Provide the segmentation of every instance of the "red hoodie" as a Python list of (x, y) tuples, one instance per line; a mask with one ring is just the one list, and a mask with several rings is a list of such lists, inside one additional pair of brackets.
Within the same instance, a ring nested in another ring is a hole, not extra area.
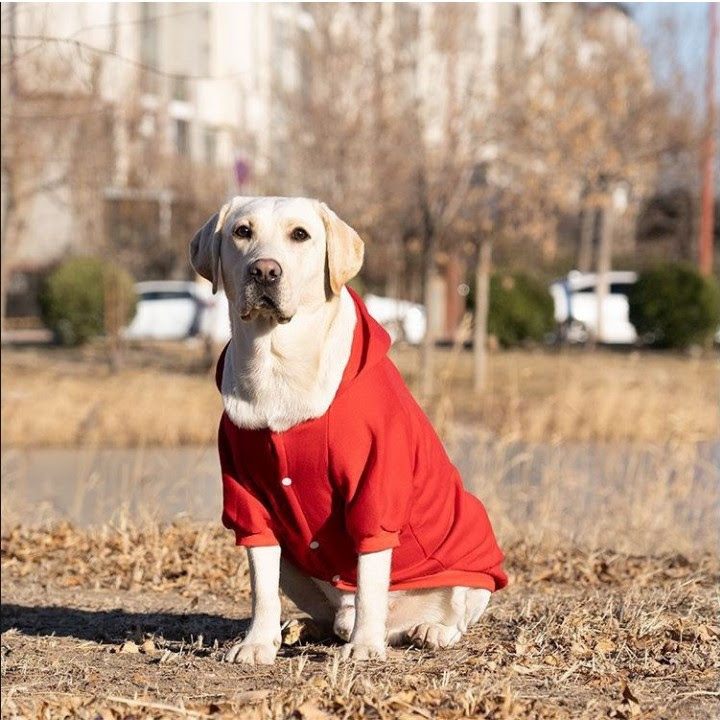
[[(463, 488), (462, 481), (430, 423), (409, 392), (387, 353), (390, 343), (389, 335), (369, 314), (360, 298), (351, 291), (358, 313), (351, 354), (335, 397), (325, 415), (299, 424), (283, 432), (240, 429), (223, 413), (218, 434), (224, 493), (223, 525), (235, 531), (237, 544), (247, 546), (280, 545), (285, 559), (310, 576), (331, 582), (342, 590), (356, 589), (357, 554), (393, 548), (390, 590), (461, 585), (496, 590), (508, 584), (501, 565), (503, 559), (483, 504)], [(217, 384), (221, 387), (225, 350), (218, 361)]]

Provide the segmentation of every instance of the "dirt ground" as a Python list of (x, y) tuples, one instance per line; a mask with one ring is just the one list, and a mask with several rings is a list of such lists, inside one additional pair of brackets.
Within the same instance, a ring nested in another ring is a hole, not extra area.
[[(221, 663), (222, 651), (246, 628), (250, 605), (247, 571), (229, 533), (216, 526), (178, 524), (138, 528), (119, 526), (81, 532), (64, 525), (48, 530), (16, 530), (2, 537), (2, 717), (55, 718), (293, 718), (311, 720), (330, 718), (666, 718), (705, 720), (719, 713), (720, 629), (718, 625), (718, 561), (709, 554), (649, 557), (516, 543), (505, 548), (511, 586), (495, 596), (481, 623), (455, 648), (441, 652), (415, 648), (391, 650), (387, 662), (339, 663), (333, 640), (302, 639), (308, 627), (291, 621), (275, 667), (245, 668)], [(285, 618), (297, 617), (288, 605)]]

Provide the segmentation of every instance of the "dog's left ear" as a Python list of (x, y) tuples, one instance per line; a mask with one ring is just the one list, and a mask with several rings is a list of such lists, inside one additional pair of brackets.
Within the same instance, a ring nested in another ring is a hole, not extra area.
[(327, 241), (327, 261), (330, 289), (334, 295), (339, 295), (342, 288), (347, 282), (357, 275), (362, 266), (364, 253), (364, 243), (355, 230), (343, 221), (324, 203), (319, 203), (321, 216), (325, 226)]
[(214, 214), (197, 232), (190, 244), (190, 261), (195, 270), (203, 277), (211, 282), (213, 295), (217, 292), (220, 274), (220, 249), (224, 222), (233, 204), (232, 201), (225, 204), (218, 213)]

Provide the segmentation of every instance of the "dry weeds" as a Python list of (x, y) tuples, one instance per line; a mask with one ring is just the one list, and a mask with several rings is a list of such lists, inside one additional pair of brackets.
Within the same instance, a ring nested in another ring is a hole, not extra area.
[[(479, 399), (470, 391), (471, 354), (462, 352), (456, 359), (450, 351), (438, 351), (441, 395), (428, 401), (426, 408), (440, 426), (456, 420), (484, 427), (487, 431), (506, 440), (558, 442), (593, 441), (693, 442), (716, 439), (720, 433), (720, 416), (717, 410), (719, 366), (717, 356), (688, 357), (668, 354), (565, 351), (505, 352), (491, 356), (487, 394)], [(5, 349), (2, 355), (2, 443), (17, 447), (90, 445), (111, 447), (162, 446), (214, 443), (220, 400), (199, 348), (163, 345), (132, 349), (120, 374), (110, 374), (100, 349), (92, 346), (82, 351)], [(393, 348), (393, 357), (412, 388), (416, 383), (417, 350)], [(448, 376), (443, 369), (452, 362), (454, 371)]]
[[(488, 394), (479, 402), (470, 395), (469, 355), (444, 353), (442, 363), (456, 363), (442, 381), (443, 394), (427, 406), (450, 442), (458, 419), (482, 426), (469, 441), (477, 457), (467, 484), (484, 499), (506, 552), (511, 587), (495, 596), (483, 620), (459, 647), (437, 653), (423, 649), (392, 650), (387, 663), (340, 664), (333, 641), (315, 638), (287, 604), (285, 642), (275, 667), (246, 669), (221, 663), (222, 652), (246, 626), (250, 608), (247, 568), (230, 535), (217, 525), (132, 525), (122, 513), (114, 524), (83, 531), (64, 525), (32, 530), (21, 526), (2, 536), (2, 717), (84, 718), (289, 718), (313, 720), (332, 718), (594, 718), (703, 720), (718, 716), (720, 670), (716, 538), (719, 489), (710, 462), (696, 447), (697, 440), (718, 440), (718, 359), (637, 354), (513, 352), (492, 356)], [(79, 351), (4, 351), (2, 358), (2, 442), (15, 447), (45, 445), (140, 446), (214, 443), (220, 402), (200, 350), (165, 346), (132, 351), (121, 374), (110, 376), (98, 347)], [(518, 442), (539, 441), (564, 450), (538, 474), (514, 448)], [(579, 476), (576, 463), (566, 462), (577, 440), (594, 442), (586, 476)], [(413, 386), (416, 354), (396, 347), (394, 357)], [(597, 441), (643, 441), (642, 453), (620, 451)]]
[(222, 651), (245, 625), (249, 609), (247, 570), (227, 533), (216, 527), (175, 524), (140, 528), (121, 526), (81, 532), (64, 525), (45, 531), (13, 530), (2, 539), (2, 717), (154, 718), (211, 717), (324, 719), (329, 718), (672, 718), (698, 720), (718, 716), (719, 629), (717, 618), (718, 563), (710, 554), (641, 556), (515, 542), (506, 548), (511, 587), (495, 596), (483, 621), (458, 648), (435, 652), (422, 649), (393, 650), (387, 663), (340, 664), (332, 641), (299, 641), (301, 624), (289, 624), (278, 662), (273, 668), (245, 669), (220, 663)]

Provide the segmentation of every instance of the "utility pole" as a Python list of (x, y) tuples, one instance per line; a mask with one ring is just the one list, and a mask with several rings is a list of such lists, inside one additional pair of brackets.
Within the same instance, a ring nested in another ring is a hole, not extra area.
[(708, 5), (709, 23), (709, 31), (706, 82), (706, 125), (702, 157), (702, 185), (699, 258), (700, 271), (705, 275), (710, 275), (712, 271), (713, 257), (714, 209), (714, 188), (713, 169), (715, 146), (715, 62), (718, 23), (717, 4), (711, 1)]
[(18, 121), (13, 115), (16, 111), (15, 101), (19, 94), (15, 39), (16, 33), (16, 3), (11, 3), (8, 8), (9, 15), (8, 60), (8, 79), (3, 107), (7, 107), (7, 115), (3, 118), (2, 127), (3, 143), (4, 147), (1, 164), (2, 168), (3, 197), (2, 218), (0, 233), (0, 246), (2, 250), (0, 261), (0, 339), (6, 332), (7, 297), (12, 263), (12, 256), (17, 247), (19, 230), (16, 219), (18, 188), (18, 167), (16, 130)]

